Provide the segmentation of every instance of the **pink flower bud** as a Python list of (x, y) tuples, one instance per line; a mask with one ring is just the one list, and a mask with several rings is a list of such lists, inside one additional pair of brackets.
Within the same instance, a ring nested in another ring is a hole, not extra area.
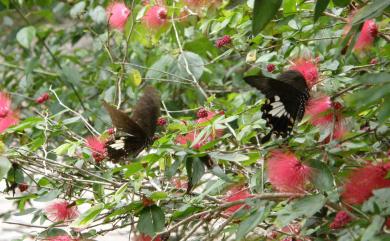
[(166, 7), (162, 6), (154, 6), (149, 9), (148, 9), (143, 18), (143, 23), (149, 28), (154, 29), (158, 29), (164, 26), (167, 22), (167, 11)]
[(109, 25), (113, 28), (118, 29), (123, 29), (131, 12), (129, 8), (128, 9), (124, 3), (116, 2), (114, 2), (108, 6), (106, 10), (106, 13)]

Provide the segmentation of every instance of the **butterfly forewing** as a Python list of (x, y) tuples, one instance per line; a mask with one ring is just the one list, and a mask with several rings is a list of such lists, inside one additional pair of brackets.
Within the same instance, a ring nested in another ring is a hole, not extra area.
[(112, 121), (113, 126), (118, 130), (129, 134), (141, 137), (145, 137), (146, 135), (142, 128), (125, 113), (120, 110), (117, 109), (104, 101), (103, 100), (103, 105), (109, 114)]
[(138, 101), (132, 112), (131, 119), (133, 120), (142, 128), (149, 138), (152, 138), (155, 132), (156, 128), (156, 124), (157, 120), (160, 115), (160, 97), (159, 93), (155, 88), (151, 86), (147, 86), (144, 91), (142, 97)]
[(259, 76), (253, 76), (245, 77), (244, 79), (247, 83), (261, 91), (267, 98), (266, 102), (261, 109), (263, 113), (262, 118), (266, 120), (266, 125), (272, 128), (272, 132), (278, 135), (285, 137), (291, 132), (295, 122), (301, 120), (302, 118), (308, 96), (308, 92), (304, 78), (299, 72), (293, 71), (287, 71), (279, 76), (275, 79)]

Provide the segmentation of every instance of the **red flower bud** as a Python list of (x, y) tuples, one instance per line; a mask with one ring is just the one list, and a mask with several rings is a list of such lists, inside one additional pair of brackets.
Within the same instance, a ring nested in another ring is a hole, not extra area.
[(18, 185), (18, 190), (19, 188), (20, 192), (22, 192), (26, 191), (29, 187), (29, 185), (25, 183), (21, 183)]
[(158, 117), (157, 124), (159, 126), (165, 126), (167, 124), (167, 120), (165, 118), (161, 117), (159, 119)]
[(370, 63), (370, 64), (374, 65), (378, 63), (378, 60), (375, 58), (371, 60)]
[(267, 67), (267, 71), (271, 73), (275, 70), (275, 65), (273, 64), (268, 64)]
[(231, 43), (232, 40), (230, 36), (228, 35), (226, 35), (216, 40), (216, 42), (215, 46), (218, 48), (220, 48)]
[(206, 118), (208, 115), (208, 113), (206, 109), (202, 108), (197, 112), (197, 117), (200, 118)]
[(107, 133), (111, 135), (115, 133), (115, 129), (113, 128), (109, 128), (107, 131)]
[(41, 104), (45, 103), (49, 98), (49, 94), (45, 92), (46, 93), (44, 93), (36, 99), (36, 103)]

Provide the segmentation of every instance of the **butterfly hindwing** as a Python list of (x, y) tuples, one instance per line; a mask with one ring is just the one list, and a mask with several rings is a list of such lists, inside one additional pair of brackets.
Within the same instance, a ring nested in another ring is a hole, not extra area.
[(132, 136), (117, 136), (116, 138), (107, 142), (106, 145), (107, 152), (109, 159), (115, 162), (116, 162), (124, 157), (131, 155), (137, 156), (147, 145), (146, 139), (139, 138)]
[[(305, 81), (302, 75), (296, 71), (288, 71), (280, 75), (279, 75), (277, 79), (259, 76), (253, 76), (245, 77), (244, 79), (247, 83), (261, 91), (267, 98), (266, 102), (261, 109), (263, 113), (261, 117), (267, 121), (266, 125), (272, 128), (272, 132), (279, 136), (286, 137), (291, 131), (296, 121), (300, 121), (303, 116), (306, 103), (309, 96)], [(267, 134), (267, 140), (269, 137)]]

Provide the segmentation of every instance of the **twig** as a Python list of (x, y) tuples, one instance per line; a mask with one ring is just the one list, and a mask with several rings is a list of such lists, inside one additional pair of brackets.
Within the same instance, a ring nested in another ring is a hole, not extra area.
[(89, 131), (96, 135), (100, 136), (100, 133), (92, 126), (89, 123), (81, 114), (75, 111), (64, 104), (59, 98), (55, 91), (50, 86), (49, 90), (53, 93), (60, 105), (77, 116), (82, 120)]

